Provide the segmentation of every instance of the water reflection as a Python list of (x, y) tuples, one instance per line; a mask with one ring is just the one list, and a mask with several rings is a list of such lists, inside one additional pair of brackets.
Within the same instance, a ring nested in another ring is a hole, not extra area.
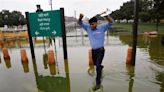
[[(156, 34), (156, 37), (152, 37), (143, 35), (138, 35), (138, 40), (137, 47), (140, 48), (144, 48), (142, 49), (145, 53), (145, 51), (149, 53), (150, 59), (154, 61), (154, 63), (156, 63), (160, 65), (164, 65), (164, 48), (161, 43), (161, 41), (162, 35), (158, 35), (158, 37)], [(122, 43), (127, 44), (130, 46), (131, 46), (132, 38), (131, 40), (131, 35), (120, 35), (120, 41), (121, 39)]]
[[(13, 37), (2, 37), (4, 38), (0, 38), (0, 48), (6, 47), (7, 48), (16, 48), (29, 47), (28, 38), (24, 37), (15, 37), (17, 38)], [(39, 40), (37, 40), (34, 44), (35, 46), (33, 47), (37, 47), (38, 45), (38, 47), (43, 46), (43, 47), (48, 45), (47, 42), (48, 44), (48, 40), (43, 40), (45, 41), (41, 40), (40, 41), (40, 37)], [(45, 42), (45, 44), (42, 43)]]
[(0, 41), (0, 46), (1, 48), (6, 47), (11, 47), (9, 48), (16, 47), (21, 47), (21, 41), (22, 41), (26, 42), (27, 45), (27, 41), (26, 39), (28, 38), (24, 38), (22, 39), (21, 37), (21, 39), (13, 37), (5, 37), (0, 39), (1, 43)]
[[(66, 77), (61, 76), (48, 76), (40, 75), (38, 74), (37, 65), (35, 59), (33, 61), (34, 75), (35, 73), (36, 82), (38, 90), (38, 91), (49, 92), (70, 92), (70, 85), (69, 72), (68, 61), (66, 60), (64, 61), (65, 69), (65, 73)], [(50, 68), (50, 73), (53, 75), (57, 74), (56, 73), (56, 70), (54, 66), (55, 65), (51, 65), (49, 66)]]
[(95, 70), (94, 65), (89, 65), (88, 72), (88, 73), (92, 78), (95, 74)]
[(4, 59), (5, 63), (5, 64), (8, 69), (11, 68), (11, 63), (10, 59)]
[(56, 65), (54, 64), (49, 64), (49, 68), (51, 76), (52, 75), (56, 75)]
[(164, 92), (164, 73), (162, 72), (157, 72), (156, 79), (156, 80), (160, 82), (159, 84), (161, 88), (160, 87), (160, 92)]
[(164, 71), (161, 71), (153, 67), (151, 67), (151, 69), (155, 74), (155, 79), (156, 79), (155, 83), (159, 85), (160, 85), (160, 91), (158, 92), (164, 92)]
[(101, 85), (101, 86), (98, 90), (94, 91), (93, 91), (91, 87), (89, 90), (89, 92), (104, 92), (103, 89), (103, 85)]
[(28, 62), (24, 62), (24, 64), (22, 61), (22, 65), (23, 67), (24, 73), (28, 73), (29, 71), (29, 63)]
[(129, 85), (128, 92), (133, 92), (133, 87), (134, 79), (133, 79), (135, 75), (135, 70), (134, 69), (135, 67), (130, 65), (126, 65), (127, 74), (129, 77)]
[(0, 65), (1, 63), (1, 55), (0, 57)]
[(48, 62), (48, 58), (47, 54), (43, 54), (43, 61), (44, 69), (48, 69), (48, 65), (47, 60)]
[(44, 69), (48, 69), (48, 65), (49, 66), (49, 70), (51, 75), (56, 75), (56, 65), (54, 64), (48, 64), (48, 55), (47, 54), (43, 54), (43, 61)]
[(161, 36), (158, 36), (158, 37), (151, 39), (150, 38), (149, 52), (150, 57), (151, 55), (150, 59), (154, 61), (158, 64), (160, 65), (164, 65), (164, 61), (163, 63), (164, 59), (164, 47), (161, 45), (160, 40)]

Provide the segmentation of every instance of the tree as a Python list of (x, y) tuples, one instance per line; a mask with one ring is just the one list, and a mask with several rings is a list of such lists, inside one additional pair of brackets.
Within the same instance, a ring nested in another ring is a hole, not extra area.
[(10, 24), (9, 23), (9, 18), (10, 12), (7, 10), (2, 10), (1, 15), (2, 13), (1, 17), (2, 15), (2, 22), (3, 26), (6, 25)]
[(118, 23), (120, 19), (121, 21), (123, 18), (123, 16), (121, 15), (123, 15), (121, 11), (119, 10), (117, 10), (113, 12), (112, 11), (111, 15), (114, 20), (118, 20)]
[(154, 18), (156, 19), (156, 31), (158, 31), (158, 27), (160, 20), (160, 19), (164, 18), (164, 5), (163, 7), (164, 1), (162, 0), (154, 0), (154, 4), (152, 5), (154, 5), (152, 13), (154, 14)]
[(134, 2), (133, 1), (129, 1), (125, 3), (124, 3), (120, 10), (122, 13), (123, 18), (127, 20), (132, 19), (132, 18), (134, 14), (133, 9), (134, 11)]
[[(164, 0), (139, 0), (139, 18), (141, 21), (142, 22), (151, 22), (153, 19), (154, 23), (155, 21), (159, 22), (159, 20), (164, 18)], [(120, 19), (124, 19), (128, 20), (133, 18), (134, 6), (134, 0), (129, 1), (124, 3), (123, 4), (120, 8), (120, 9), (113, 11), (111, 14), (113, 18), (118, 20)]]
[(5, 26), (3, 25), (14, 26), (22, 25), (26, 24), (26, 20), (22, 14), (21, 12), (17, 11), (15, 11), (9, 12), (9, 10), (2, 10), (0, 13), (0, 27)]
[(12, 24), (17, 26), (20, 25), (25, 24), (24, 21), (25, 18), (24, 17), (21, 13), (22, 12), (17, 11), (13, 11), (12, 13), (11, 11), (12, 18), (13, 16), (12, 21), (13, 23)]
[(151, 16), (149, 12), (140, 12), (139, 15), (141, 22), (147, 22), (151, 21)]
[(2, 20), (3, 16), (2, 18), (2, 12), (0, 12), (0, 27), (4, 26), (3, 25), (3, 18)]
[(132, 19), (133, 15), (134, 3), (133, 1), (129, 1), (125, 3), (122, 3), (124, 4), (120, 7), (121, 8), (117, 10), (112, 12), (111, 15), (115, 20), (119, 20), (126, 19), (128, 23), (128, 20)]

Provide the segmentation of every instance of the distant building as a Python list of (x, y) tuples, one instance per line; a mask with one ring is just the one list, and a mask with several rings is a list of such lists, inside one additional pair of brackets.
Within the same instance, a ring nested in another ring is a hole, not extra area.
[(2, 30), (0, 30), (4, 33), (14, 33), (27, 31), (27, 25), (23, 25), (25, 26), (15, 26), (7, 28), (2, 28)]

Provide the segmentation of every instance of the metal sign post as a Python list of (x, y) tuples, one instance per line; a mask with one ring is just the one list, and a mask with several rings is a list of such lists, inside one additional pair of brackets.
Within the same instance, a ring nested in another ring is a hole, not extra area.
[(62, 32), (63, 46), (64, 58), (65, 60), (68, 59), (67, 52), (67, 47), (66, 36), (65, 23), (64, 9), (65, 8), (60, 8), (61, 12), (61, 16), (62, 28)]
[(29, 20), (29, 15), (28, 17), (29, 13), (28, 12), (24, 13), (26, 14), (27, 25), (29, 38), (30, 46), (32, 57), (32, 59), (35, 59), (34, 47), (33, 44), (32, 37), (30, 33), (30, 29)]
[(32, 55), (32, 57), (35, 57), (33, 44), (32, 41), (32, 35), (33, 37), (46, 36), (59, 36), (61, 37), (62, 35), (63, 41), (63, 47), (64, 55), (64, 59), (67, 59), (67, 51), (66, 34), (65, 27), (64, 12), (64, 8), (62, 8), (59, 10), (48, 11), (40, 12), (29, 13), (27, 12), (26, 14), (28, 30), (29, 38), (30, 42), (30, 46)]
[(139, 0), (135, 0), (134, 7), (134, 16), (133, 29), (133, 39), (132, 52), (132, 65), (134, 65), (135, 67), (136, 54), (137, 38), (137, 36), (138, 32), (137, 34), (138, 26), (138, 10)]

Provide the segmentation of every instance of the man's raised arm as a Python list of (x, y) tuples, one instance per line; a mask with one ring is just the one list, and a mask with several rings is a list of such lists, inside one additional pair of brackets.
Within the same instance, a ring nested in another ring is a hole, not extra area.
[(108, 22), (113, 23), (113, 20), (111, 16), (107, 15), (108, 16), (105, 16)]
[(82, 20), (84, 16), (83, 14), (80, 14), (78, 22), (80, 25), (80, 23)]
[(80, 14), (78, 22), (80, 26), (86, 30), (87, 32), (87, 28), (89, 27), (89, 24), (83, 22), (82, 20), (84, 16), (83, 14)]

